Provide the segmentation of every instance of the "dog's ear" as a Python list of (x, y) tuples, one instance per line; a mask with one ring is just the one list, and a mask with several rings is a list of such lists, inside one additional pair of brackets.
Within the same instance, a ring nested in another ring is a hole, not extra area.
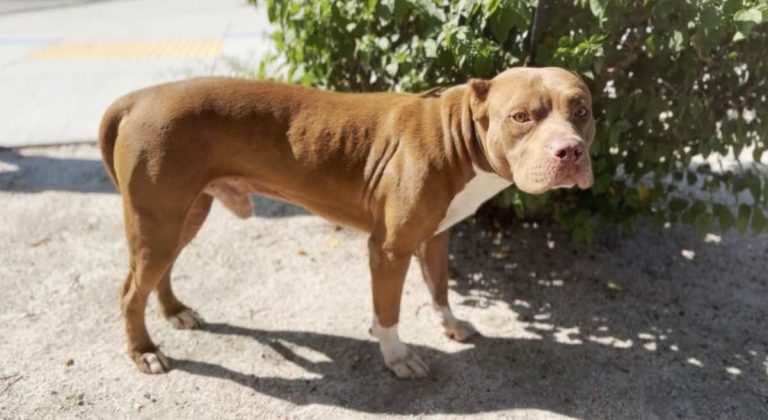
[(491, 81), (483, 79), (471, 78), (468, 83), (474, 95), (479, 99), (484, 101), (490, 88)]
[(468, 80), (469, 92), (469, 104), (472, 115), (472, 119), (480, 123), (483, 127), (487, 129), (488, 121), (487, 102), (487, 98), (491, 85), (491, 81), (482, 79), (473, 79)]

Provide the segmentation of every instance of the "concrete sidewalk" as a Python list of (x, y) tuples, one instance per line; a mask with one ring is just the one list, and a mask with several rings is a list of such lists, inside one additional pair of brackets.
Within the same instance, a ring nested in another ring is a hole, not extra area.
[(259, 419), (471, 418), (476, 419), (768, 419), (768, 277), (768, 235), (701, 237), (689, 229), (639, 229), (635, 234), (620, 236), (599, 234), (593, 247), (571, 246), (563, 233), (545, 226), (525, 225), (501, 229), (482, 216), (453, 228), (451, 300), (457, 315), (472, 322), (484, 336), (459, 344), (443, 336), (415, 262), (410, 266), (401, 309), (400, 334), (433, 368), (430, 380), (401, 382), (388, 372), (368, 331), (371, 320), (371, 295), (365, 235), (331, 225), (290, 205), (255, 197), (255, 216), (242, 221), (216, 203), (199, 236), (185, 249), (173, 270), (174, 287), (182, 300), (200, 312), (208, 323), (202, 331), (175, 330), (163, 319), (153, 301), (146, 315), (150, 333), (171, 361), (173, 371), (156, 377), (139, 373), (127, 356), (117, 293), (128, 266), (120, 200), (106, 175), (94, 144), (0, 151), (0, 357), (0, 419), (44, 418)]
[(255, 65), (268, 47), (269, 23), (263, 6), (255, 7), (242, 0), (134, 0), (98, 1), (0, 2), (0, 141), (0, 146), (9, 147), (91, 141), (95, 138), (101, 114), (115, 98), (132, 90), (156, 83), (202, 74), (227, 74), (232, 72), (231, 61)]

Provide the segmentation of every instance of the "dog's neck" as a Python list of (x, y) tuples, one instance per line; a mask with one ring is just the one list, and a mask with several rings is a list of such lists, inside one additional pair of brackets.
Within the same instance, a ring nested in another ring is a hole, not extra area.
[(443, 126), (445, 154), (451, 164), (458, 164), (462, 173), (467, 173), (471, 175), (470, 169), (478, 168), (486, 172), (495, 173), (487, 155), (487, 152), (472, 116), (468, 98), (466, 85), (461, 85), (446, 90), (441, 97), (443, 104), (441, 112), (441, 118)]
[(470, 114), (470, 117), (468, 122), (471, 140), (469, 141), (473, 144), (477, 154), (478, 159), (472, 161), (476, 166), (487, 172), (495, 172), (490, 162), (486, 149), (483, 145), (483, 141), (480, 137), (477, 127), (478, 122), (471, 117), (471, 111), (467, 104), (467, 110)]

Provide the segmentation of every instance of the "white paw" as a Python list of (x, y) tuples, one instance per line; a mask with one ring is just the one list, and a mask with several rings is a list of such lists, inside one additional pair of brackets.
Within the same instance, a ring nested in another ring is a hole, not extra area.
[(397, 377), (401, 379), (418, 379), (427, 377), (430, 373), (428, 365), (415, 353), (408, 348), (404, 346), (401, 353), (396, 355), (392, 354), (387, 355), (382, 349), (382, 353), (384, 354), (385, 364), (390, 370), (394, 372)]
[(445, 335), (454, 340), (461, 342), (465, 341), (477, 333), (477, 330), (468, 322), (456, 318), (451, 311), (450, 307), (446, 306), (435, 305), (435, 308), (438, 314), (441, 318), (441, 323), (443, 326)]
[(191, 309), (186, 309), (173, 316), (168, 317), (168, 320), (174, 328), (179, 329), (199, 329), (203, 324), (203, 320), (197, 312)]
[(374, 316), (374, 323), (369, 332), (373, 335), (378, 338), (381, 352), (386, 366), (395, 373), (398, 378), (405, 379), (416, 379), (426, 377), (429, 373), (428, 365), (417, 355), (408, 348), (405, 344), (400, 341), (397, 329), (397, 324), (390, 327), (383, 327), (379, 324), (378, 319)]
[(444, 332), (446, 336), (456, 341), (463, 342), (467, 340), (478, 333), (472, 324), (466, 321), (456, 320), (449, 324), (444, 324)]
[(145, 373), (154, 374), (166, 373), (169, 369), (169, 363), (166, 357), (158, 349), (154, 352), (150, 352), (141, 354), (139, 363), (138, 364), (139, 370)]

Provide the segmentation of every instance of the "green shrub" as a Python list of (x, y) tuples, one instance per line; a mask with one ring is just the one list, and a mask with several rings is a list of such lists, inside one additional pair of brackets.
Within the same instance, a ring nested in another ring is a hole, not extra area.
[[(565, 67), (582, 75), (593, 91), (598, 129), (592, 152), (596, 182), (589, 191), (554, 191), (534, 198), (511, 189), (501, 194), (496, 201), (524, 216), (534, 214), (552, 217), (571, 231), (574, 240), (591, 240), (594, 225), (609, 223), (631, 228), (640, 215), (661, 224), (683, 222), (704, 230), (715, 226), (760, 232), (768, 227), (763, 213), (768, 197), (765, 166), (759, 162), (766, 147), (768, 32), (768, 2), (747, 0), (578, 0), (569, 2), (549, 0), (547, 17), (538, 46), (537, 64)], [(271, 0), (266, 2), (270, 18), (280, 28), (272, 35), (276, 49), (273, 59), (283, 63), (286, 80), (341, 91), (418, 90), (433, 86), (464, 83), (469, 77), (491, 77), (507, 68), (522, 64), (528, 52), (527, 36), (536, 2), (528, 0), (370, 0), (366, 1), (332, 0)], [(755, 163), (737, 159), (735, 165), (726, 166), (718, 158), (714, 166), (705, 159), (714, 153), (739, 155), (750, 150)]]

